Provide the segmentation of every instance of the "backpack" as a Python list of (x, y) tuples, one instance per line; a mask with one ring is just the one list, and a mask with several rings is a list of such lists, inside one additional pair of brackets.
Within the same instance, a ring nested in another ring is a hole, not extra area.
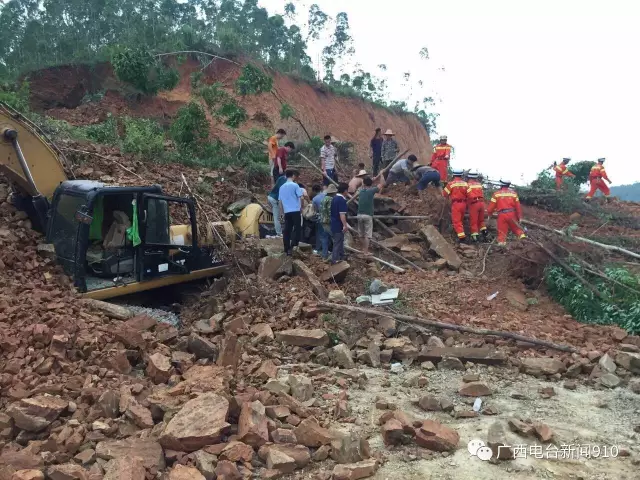
[(302, 212), (303, 217), (308, 220), (313, 220), (316, 218), (316, 214), (315, 209), (313, 203), (308, 203), (304, 208)]
[(320, 219), (321, 223), (327, 225), (331, 223), (331, 205), (333, 197), (327, 195), (322, 201), (320, 207)]

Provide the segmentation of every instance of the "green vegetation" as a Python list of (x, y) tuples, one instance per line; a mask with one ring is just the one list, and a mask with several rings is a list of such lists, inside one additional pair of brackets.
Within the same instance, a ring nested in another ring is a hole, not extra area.
[[(147, 95), (174, 88), (179, 80), (177, 71), (162, 63), (159, 58), (180, 62), (186, 58), (185, 52), (199, 52), (230, 57), (239, 56), (251, 58), (259, 63), (304, 81), (317, 83), (319, 88), (341, 95), (359, 97), (396, 111), (415, 113), (426, 128), (433, 132), (437, 115), (432, 112), (434, 104), (432, 97), (425, 97), (410, 107), (410, 99), (421, 95), (410, 95), (403, 101), (388, 103), (386, 65), (378, 65), (378, 74), (365, 71), (357, 65), (353, 68), (351, 59), (355, 52), (348, 15), (342, 11), (331, 17), (313, 3), (306, 12), (291, 2), (285, 6), (283, 15), (272, 15), (255, 0), (164, 0), (158, 3), (139, 0), (90, 0), (78, 3), (67, 0), (8, 0), (0, 6), (0, 79), (13, 82), (29, 71), (55, 65), (111, 61), (117, 77)], [(324, 75), (322, 84), (307, 52), (312, 42), (320, 42)], [(243, 95), (270, 91), (272, 79), (266, 76), (267, 83), (259, 84), (238, 82), (235, 88)], [(405, 73), (406, 92), (415, 92), (414, 86), (423, 87), (423, 81), (412, 82), (409, 73)], [(249, 79), (261, 69), (251, 65), (246, 67), (242, 77)], [(203, 66), (212, 61), (209, 56), (189, 53), (203, 61)], [(419, 53), (424, 62), (429, 60), (428, 49), (424, 48)], [(200, 83), (200, 73), (192, 75), (193, 85)], [(230, 115), (230, 123), (238, 123), (237, 111)]]
[(142, 157), (151, 159), (156, 158), (161, 155), (164, 150), (164, 132), (158, 123), (152, 120), (146, 119), (137, 119), (127, 117), (123, 118), (124, 130), (124, 136), (121, 141), (121, 148), (124, 153), (130, 153), (142, 156)]
[(29, 109), (30, 87), (28, 81), (24, 81), (19, 84), (6, 84), (0, 85), (0, 101), (21, 112), (30, 110)]
[(170, 133), (176, 147), (180, 153), (199, 156), (203, 151), (204, 145), (208, 139), (209, 135), (209, 123), (206, 117), (204, 110), (200, 104), (193, 101), (179, 109), (175, 120), (171, 126)]
[[(573, 263), (572, 267), (590, 281), (603, 296), (605, 300), (599, 299), (575, 277), (556, 265), (549, 267), (546, 272), (546, 282), (548, 290), (552, 297), (561, 304), (578, 320), (584, 323), (609, 325), (615, 324), (634, 334), (640, 333), (640, 295), (631, 290), (640, 291), (640, 277), (623, 268), (608, 268), (603, 272), (610, 279), (620, 283), (615, 284), (600, 277), (591, 275), (579, 265)], [(623, 284), (628, 288), (618, 285)]]

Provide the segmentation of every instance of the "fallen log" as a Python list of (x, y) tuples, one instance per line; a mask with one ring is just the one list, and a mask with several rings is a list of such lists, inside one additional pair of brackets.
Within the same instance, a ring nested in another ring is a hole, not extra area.
[(609, 251), (613, 251), (627, 255), (640, 260), (640, 254), (631, 251), (618, 246), (605, 244), (579, 236), (569, 235), (564, 231), (555, 229), (550, 227), (527, 220), (521, 220), (521, 223), (527, 225), (547, 231), (570, 239), (574, 239), (588, 244), (602, 248)]
[[(400, 259), (407, 264), (411, 266), (422, 273), (426, 273), (426, 271), (417, 265), (396, 252), (381, 244), (374, 239), (370, 239), (370, 243), (384, 250), (395, 257)], [(349, 230), (353, 233), (358, 234), (357, 230), (349, 225)]]
[[(398, 273), (404, 273), (406, 270), (391, 263), (374, 256), (372, 256), (368, 258), (370, 258), (376, 261), (381, 264), (390, 268), (395, 272)], [(345, 250), (355, 253), (363, 255), (365, 254), (361, 251), (356, 249), (348, 246), (345, 246)]]
[(109, 317), (119, 320), (127, 320), (134, 316), (132, 311), (122, 306), (111, 303), (93, 299), (86, 298), (81, 300), (81, 302), (102, 312)]
[(478, 329), (464, 326), (445, 323), (433, 320), (429, 320), (418, 317), (393, 313), (386, 310), (378, 310), (320, 301), (318, 306), (334, 310), (339, 310), (381, 317), (392, 317), (400, 321), (405, 322), (424, 327), (433, 327), (448, 330), (460, 331), (466, 333), (489, 336), (493, 336), (511, 339), (556, 350), (577, 354), (578, 350), (570, 346), (557, 344), (509, 332), (496, 331), (485, 329)]

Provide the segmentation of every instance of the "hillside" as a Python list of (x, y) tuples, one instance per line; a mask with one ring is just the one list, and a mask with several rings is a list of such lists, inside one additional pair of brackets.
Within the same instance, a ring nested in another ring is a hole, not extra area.
[(640, 202), (640, 182), (628, 185), (615, 186), (611, 187), (611, 195), (617, 197), (621, 200), (627, 201)]
[[(203, 69), (195, 60), (188, 60), (177, 67), (180, 73), (180, 81), (175, 89), (150, 97), (137, 95), (116, 79), (109, 63), (103, 63), (96, 66), (80, 65), (54, 67), (33, 72), (28, 75), (32, 92), (31, 105), (34, 110), (76, 125), (84, 125), (104, 121), (108, 115), (155, 118), (167, 126), (180, 108), (194, 98), (190, 75)], [(399, 114), (360, 99), (335, 95), (322, 88), (274, 71), (268, 71), (274, 80), (274, 88), (278, 95), (291, 105), (311, 135), (320, 137), (330, 134), (340, 140), (354, 142), (359, 160), (367, 162), (369, 141), (376, 127), (395, 131), (401, 149), (408, 148), (420, 157), (429, 158), (432, 146), (428, 134), (414, 114)], [(272, 131), (278, 128), (286, 128), (289, 138), (295, 142), (304, 142), (308, 140), (296, 121), (280, 119), (281, 104), (270, 93), (256, 96), (235, 97), (239, 104), (246, 109), (250, 119), (239, 130), (246, 133), (253, 129)], [(206, 84), (221, 82), (233, 96), (233, 83), (240, 76), (241, 67), (229, 61), (216, 60), (203, 70), (202, 82)], [(213, 118), (209, 118), (211, 126), (211, 136), (227, 143), (237, 143), (237, 136)]]

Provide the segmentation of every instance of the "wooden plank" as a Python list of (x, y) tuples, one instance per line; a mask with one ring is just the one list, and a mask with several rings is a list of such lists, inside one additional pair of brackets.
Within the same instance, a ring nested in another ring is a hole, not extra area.
[(419, 354), (417, 358), (418, 362), (430, 361), (434, 362), (438, 362), (445, 357), (454, 357), (459, 359), (464, 362), (468, 362), (491, 365), (498, 365), (506, 363), (507, 358), (504, 354), (488, 347), (475, 348), (455, 347), (433, 348), (428, 349), (425, 347)]

